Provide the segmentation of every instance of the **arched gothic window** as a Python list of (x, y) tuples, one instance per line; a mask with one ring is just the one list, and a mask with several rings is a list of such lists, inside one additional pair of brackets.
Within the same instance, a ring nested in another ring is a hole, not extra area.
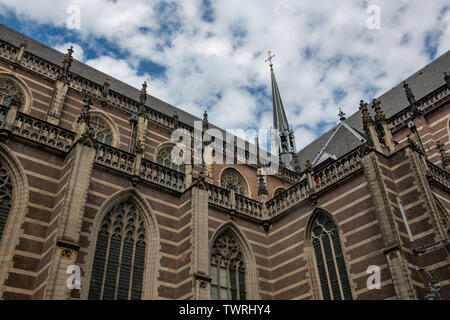
[(352, 300), (352, 295), (342, 249), (338, 230), (336, 225), (330, 217), (323, 213), (319, 213), (313, 223), (311, 231), (312, 242), (320, 284), (322, 291), (323, 300)]
[(21, 93), (22, 93), (17, 85), (12, 81), (8, 79), (0, 78), (0, 125), (4, 123), (3, 122), (6, 116), (7, 110), (9, 107), (13, 96), (20, 92)]
[(248, 196), (248, 187), (246, 182), (242, 175), (236, 170), (232, 168), (229, 168), (224, 170), (222, 174), (220, 179), (222, 188), (231, 190), (232, 188), (238, 195)]
[(178, 164), (172, 162), (172, 158), (171, 155), (173, 147), (174, 146), (166, 146), (159, 150), (157, 157), (157, 163), (164, 166), (183, 173), (184, 171), (184, 165), (182, 164), (178, 165)]
[(0, 240), (1, 240), (8, 218), (11, 206), (12, 192), (12, 185), (10, 177), (8, 170), (4, 166), (4, 165), (0, 160)]
[(0, 105), (8, 108), (11, 101), (11, 97), (13, 96), (20, 91), (19, 87), (12, 81), (7, 79), (0, 78)]
[(233, 234), (230, 230), (226, 230), (219, 236), (212, 247), (211, 264), (211, 298), (214, 300), (246, 300), (245, 273), (245, 265), (242, 256), (242, 252), (240, 247)]
[(126, 201), (115, 206), (103, 219), (100, 230), (98, 234), (91, 277), (89, 295), (89, 300), (140, 300), (142, 295), (142, 290), (146, 245), (146, 232), (143, 220), (132, 202)]
[(274, 197), (276, 197), (282, 193), (286, 191), (287, 190), (283, 188), (279, 188), (277, 189), (276, 189), (274, 193)]
[(113, 134), (111, 129), (109, 125), (104, 119), (104, 118), (98, 115), (92, 115), (90, 121), (91, 128), (93, 129), (96, 140), (107, 145), (112, 145), (113, 141)]

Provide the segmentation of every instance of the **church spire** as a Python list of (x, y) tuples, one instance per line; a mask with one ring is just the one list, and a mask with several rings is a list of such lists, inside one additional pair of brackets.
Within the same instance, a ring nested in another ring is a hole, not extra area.
[(296, 152), (295, 136), (292, 127), (289, 125), (281, 97), (276, 79), (273, 68), (272, 59), (275, 57), (270, 50), (268, 53), (268, 58), (265, 62), (270, 62), (272, 93), (273, 107), (274, 127), (279, 145), (279, 152), (281, 165), (289, 169), (293, 170), (292, 161)]

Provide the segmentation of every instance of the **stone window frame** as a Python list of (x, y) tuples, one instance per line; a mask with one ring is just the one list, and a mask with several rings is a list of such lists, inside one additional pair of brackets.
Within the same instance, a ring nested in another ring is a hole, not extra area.
[(9, 172), (10, 178), (13, 186), (10, 213), (9, 211), (8, 219), (3, 232), (3, 236), (0, 240), (0, 256), (3, 260), (0, 264), (0, 299), (6, 290), (4, 283), (9, 274), (9, 270), (13, 267), (13, 257), (15, 256), (16, 248), (19, 243), (20, 238), (24, 233), (22, 227), (28, 208), (29, 190), (27, 178), (25, 171), (21, 163), (11, 150), (4, 144), (0, 142), (0, 159)]
[(275, 188), (275, 189), (273, 193), (273, 198), (274, 198), (288, 189), (285, 188), (283, 187), (279, 187)]
[[(246, 194), (241, 195), (248, 198), (251, 198), (251, 195), (250, 186), (246, 178), (239, 170), (234, 167), (226, 167), (222, 169), (219, 176), (219, 185), (220, 187), (225, 189), (227, 188), (224, 188), (222, 182), (223, 176), (226, 171), (233, 171), (239, 176), (242, 178), (242, 181), (246, 190)], [(242, 194), (240, 194), (236, 192), (236, 194), (240, 195)]]
[[(221, 234), (226, 231), (230, 231), (234, 235), (237, 242), (240, 248), (246, 268), (245, 272), (246, 292), (246, 300), (260, 300), (258, 272), (257, 270), (255, 256), (252, 249), (249, 241), (243, 233), (236, 224), (236, 223), (232, 221), (228, 221), (220, 226), (213, 235), (210, 240), (208, 258), (209, 256), (209, 275), (211, 275), (211, 264), (210, 262), (212, 254), (212, 249), (216, 241)], [(210, 298), (211, 290), (209, 285), (208, 293)]]
[(186, 169), (186, 168), (185, 164), (179, 165), (173, 164), (172, 162), (172, 166), (167, 166), (163, 164), (161, 164), (158, 160), (160, 153), (164, 150), (168, 148), (169, 148), (173, 149), (176, 145), (174, 143), (170, 142), (167, 142), (160, 144), (156, 149), (154, 156), (154, 162), (165, 167), (175, 170), (182, 173), (185, 173)]
[(435, 194), (433, 194), (433, 196), (436, 206), (439, 216), (440, 214), (440, 219), (439, 223), (441, 224), (443, 229), (447, 231), (447, 235), (450, 235), (450, 215), (445, 208), (445, 207)]
[[(350, 272), (348, 255), (346, 251), (345, 242), (345, 238), (339, 225), (333, 215), (325, 209), (320, 208), (316, 208), (309, 219), (305, 231), (305, 248), (306, 256), (309, 268), (308, 272), (310, 281), (310, 285), (312, 289), (313, 299), (318, 300), (323, 300), (323, 295), (317, 263), (314, 248), (312, 242), (312, 229), (319, 214), (322, 214), (328, 217), (334, 224), (338, 233), (343, 258), (350, 288), (350, 292), (353, 300), (356, 300), (356, 294), (354, 290), (355, 286), (353, 277)], [(333, 255), (336, 271), (337, 269), (336, 260), (334, 250)], [(328, 268), (326, 268), (327, 275), (328, 277)], [(341, 294), (342, 296), (342, 289), (340, 284)], [(341, 301), (345, 299), (341, 296)], [(339, 278), (339, 274), (337, 274), (338, 280)]]
[(19, 111), (23, 113), (28, 114), (30, 113), (31, 106), (33, 102), (33, 97), (32, 92), (29, 86), (18, 76), (12, 73), (4, 72), (0, 71), (0, 79), (5, 79), (10, 81), (17, 85), (23, 95), (23, 104), (20, 110)]
[[(91, 120), (93, 116), (94, 117), (98, 117), (104, 120), (111, 130), (112, 140), (111, 146), (115, 148), (119, 148), (120, 144), (120, 135), (119, 130), (117, 125), (106, 112), (103, 111), (98, 109), (94, 109), (90, 112)], [(76, 121), (73, 126), (73, 131), (77, 131), (77, 128), (78, 124)], [(97, 141), (95, 137), (93, 138)]]
[[(448, 139), (446, 140), (450, 141), (450, 116), (449, 114), (447, 121), (447, 129)], [(444, 144), (445, 146), (445, 143)]]
[(158, 274), (160, 266), (160, 234), (157, 220), (152, 208), (141, 194), (134, 188), (128, 188), (113, 194), (109, 199), (104, 202), (98, 210), (94, 222), (89, 231), (89, 246), (85, 265), (79, 265), (82, 269), (86, 270), (84, 279), (82, 279), (81, 300), (88, 300), (89, 293), (92, 270), (97, 242), (98, 235), (104, 218), (116, 205), (122, 202), (129, 201), (133, 202), (145, 223), (147, 242), (144, 267), (145, 266), (142, 289), (142, 300), (154, 300), (158, 298)]
[[(96, 261), (103, 265), (101, 276), (101, 282), (97, 288), (99, 293), (92, 291), (92, 283), (91, 281), (88, 299), (93, 294), (95, 300), (103, 300), (105, 295), (109, 295), (116, 300), (140, 300), (142, 296), (143, 273), (138, 272), (140, 268), (145, 269), (144, 261), (146, 248), (148, 244), (147, 237), (147, 233), (142, 215), (138, 210), (133, 201), (128, 200), (117, 203), (107, 214), (102, 221), (100, 230), (97, 236), (97, 242), (101, 234), (105, 245), (104, 250), (104, 256), (101, 248), (96, 248), (94, 255), (94, 266)], [(108, 271), (114, 261), (116, 268), (114, 290), (108, 285), (109, 281), (107, 279), (112, 275)], [(116, 262), (112, 255), (115, 251), (118, 253)], [(139, 261), (138, 257), (144, 255), (144, 259)], [(115, 239), (116, 246), (110, 247)], [(125, 288), (125, 281), (129, 281)], [(130, 257), (129, 262), (125, 257)], [(139, 267), (136, 269), (136, 262)], [(143, 263), (140, 267), (138, 263)], [(139, 285), (141, 289), (137, 291)], [(140, 251), (138, 244), (140, 244)]]

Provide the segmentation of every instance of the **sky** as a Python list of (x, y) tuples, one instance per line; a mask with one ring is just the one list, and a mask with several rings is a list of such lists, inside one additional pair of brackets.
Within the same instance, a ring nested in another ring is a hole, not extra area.
[(295, 130), (298, 151), (335, 125), (339, 120), (339, 107), (349, 116), (358, 110), (360, 100), (372, 100), (450, 49), (450, 5), (447, 0), (417, 1), (395, 0), (324, 0), (320, 1), (302, 0), (185, 0), (181, 1), (133, 0), (0, 0), (0, 22), (63, 52), (73, 44), (75, 58), (139, 89), (146, 80), (149, 94), (200, 117), (207, 109), (210, 122), (244, 137), (246, 130), (268, 129), (273, 126), (270, 74), (266, 51), (272, 50), (274, 68), (288, 120)]

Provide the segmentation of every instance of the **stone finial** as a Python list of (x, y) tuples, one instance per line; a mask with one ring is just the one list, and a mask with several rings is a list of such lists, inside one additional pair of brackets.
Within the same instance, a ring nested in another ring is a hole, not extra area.
[(298, 154), (295, 154), (294, 157), (294, 170), (298, 173), (302, 172), (301, 171), (301, 167), (300, 160)]
[(179, 119), (178, 115), (176, 111), (175, 110), (173, 115), (174, 125), (174, 129), (178, 129), (179, 125)]
[(370, 115), (368, 110), (368, 106), (367, 103), (364, 102), (364, 100), (361, 100), (360, 103), (360, 108), (359, 108), (363, 116), (363, 123), (365, 128), (366, 128), (368, 124), (373, 122), (373, 121)]
[(312, 170), (312, 165), (310, 161), (308, 160), (307, 160), (305, 165), (307, 172), (311, 172)]
[(20, 44), (19, 47), (22, 48), (26, 49), (28, 47), (28, 43), (27, 39), (23, 39)]
[(342, 122), (342, 121), (346, 120), (346, 115), (342, 109), (340, 107), (339, 110), (338, 116), (340, 117), (340, 121)]
[(15, 59), (16, 62), (20, 63), (20, 62), (23, 58), (27, 49), (28, 45), (27, 39), (23, 39), (20, 44), (19, 46), (19, 50), (17, 52)]
[(64, 58), (63, 62), (62, 73), (59, 77), (59, 81), (60, 80), (68, 81), (67, 80), (69, 74), (69, 71), (73, 61), (73, 54), (74, 50), (72, 45), (68, 50), (68, 51)]
[(413, 141), (410, 135), (407, 136), (407, 141), (410, 147), (417, 152), (418, 151), (420, 150), (416, 143)]
[(137, 140), (135, 146), (135, 150), (134, 150), (136, 154), (143, 154), (144, 152), (144, 145), (141, 140)]
[(86, 127), (90, 127), (90, 110), (93, 103), (92, 104), (92, 100), (91, 96), (86, 94), (86, 95), (83, 101), (84, 103), (84, 105), (81, 113), (77, 121), (78, 123), (82, 122), (86, 123)]
[(264, 196), (268, 196), (268, 193), (266, 183), (262, 174), (259, 174), (258, 181), (258, 196), (260, 197)]
[(258, 135), (255, 135), (255, 140), (256, 150), (256, 154), (257, 168), (261, 168), (260, 154), (259, 154), (260, 152), (259, 139)]
[(437, 150), (439, 151), (441, 158), (441, 160), (443, 168), (446, 168), (449, 163), (450, 165), (450, 160), (444, 148), (444, 144), (443, 144), (439, 141), (437, 141)]
[(146, 81), (145, 81), (142, 86), (141, 92), (140, 95), (140, 103), (143, 107), (146, 103), (147, 99), (147, 88), (148, 86)]
[(106, 99), (108, 97), (110, 85), (109, 79), (105, 79), (107, 80), (104, 82), (102, 94), (103, 98)]
[(376, 99), (373, 99), (372, 107), (375, 111), (376, 115), (375, 114), (375, 119), (377, 122), (381, 122), (386, 120), (385, 116), (380, 106), (380, 101)]
[(407, 98), (411, 106), (414, 106), (416, 103), (415, 97), (411, 89), (406, 81), (403, 82), (403, 87), (404, 87)]
[(205, 111), (203, 117), (202, 127), (204, 131), (208, 130), (209, 128), (208, 114), (207, 111)]
[(446, 72), (444, 72), (444, 79), (446, 82), (448, 89), (450, 89), (450, 75)]

